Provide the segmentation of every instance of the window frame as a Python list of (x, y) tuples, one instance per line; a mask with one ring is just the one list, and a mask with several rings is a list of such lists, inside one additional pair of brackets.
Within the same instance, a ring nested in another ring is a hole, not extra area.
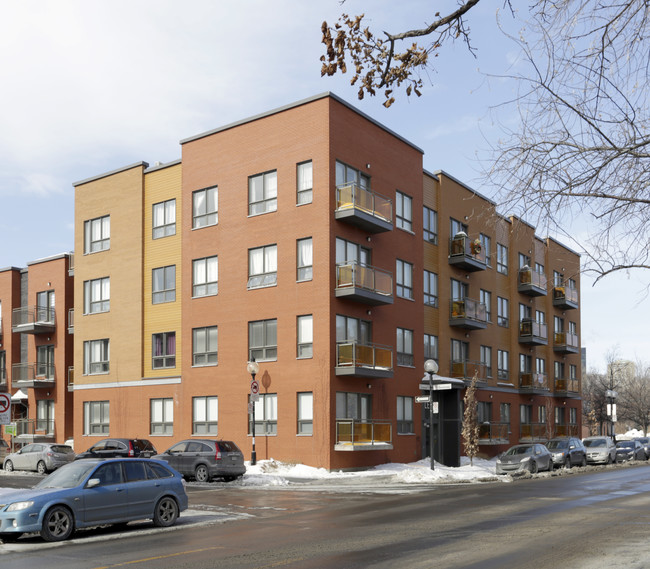
[(313, 392), (297, 392), (297, 436), (313, 436)]
[[(307, 237), (296, 240), (296, 276), (297, 282), (305, 282), (313, 280), (313, 237)], [(301, 245), (306, 246), (308, 243), (308, 247), (303, 251), (301, 249)]]
[[(278, 190), (277, 169), (275, 169), (253, 175), (248, 177), (248, 215), (249, 217), (271, 213), (277, 210)], [(261, 197), (254, 199), (253, 194), (258, 189), (254, 187), (257, 179), (261, 179)]]
[[(254, 436), (277, 436), (278, 414), (278, 393), (265, 393), (263, 394), (258, 394), (258, 398), (255, 402), (251, 401), (249, 393), (249, 403), (253, 403), (254, 407), (254, 414), (249, 414), (249, 425), (248, 434)], [(255, 417), (254, 425), (251, 417)]]
[[(277, 286), (278, 260), (277, 252), (278, 252), (277, 244), (271, 244), (263, 246), (248, 249), (248, 274), (247, 289), (252, 290), (270, 287)], [(259, 252), (261, 252), (262, 268), (262, 272), (253, 272), (253, 256)], [(274, 261), (274, 270), (272, 265)]]
[[(150, 398), (150, 436), (173, 436), (174, 411), (174, 403), (173, 398)], [(154, 420), (156, 414), (160, 413), (160, 420), (158, 421)]]
[[(107, 337), (103, 339), (88, 340), (83, 342), (83, 360), (84, 364), (83, 371), (83, 375), (104, 375), (110, 373), (110, 341)], [(99, 355), (104, 358), (96, 360), (91, 359), (95, 350), (99, 350)], [(92, 371), (93, 369), (99, 367), (100, 371)]]
[(397, 327), (396, 330), (396, 365), (404, 367), (414, 367), (414, 332), (413, 330)]
[[(175, 235), (176, 233), (176, 199), (172, 198), (152, 205), (152, 239), (156, 240), (162, 238)], [(162, 209), (162, 223), (156, 226), (157, 210)], [(173, 221), (168, 220), (172, 217)]]
[[(312, 159), (298, 163), (296, 166), (296, 205), (299, 206), (312, 203), (313, 199), (313, 164)], [(302, 171), (309, 166), (308, 176), (306, 179)]]
[(500, 243), (497, 243), (497, 257), (496, 268), (497, 272), (506, 275), (508, 274), (508, 247)]
[(396, 227), (411, 233), (413, 232), (413, 198), (410, 196), (396, 189), (395, 208), (395, 223)]
[[(192, 260), (192, 298), (200, 298), (210, 296), (214, 296), (218, 294), (218, 255), (211, 256)], [(197, 279), (197, 269), (201, 268), (202, 263), (204, 265), (202, 268), (204, 278), (203, 282)], [(216, 275), (216, 280), (208, 280), (211, 274)], [(215, 267), (210, 266), (214, 263)]]
[[(84, 254), (91, 254), (96, 253), (110, 249), (110, 214), (106, 215), (84, 221)], [(93, 235), (95, 231), (95, 224), (99, 224), (99, 238), (94, 238)]]
[[(313, 314), (301, 315), (297, 316), (296, 328), (297, 336), (297, 359), (309, 359), (313, 358)], [(305, 324), (309, 323), (308, 329), (301, 325), (304, 321)], [(303, 334), (307, 334), (306, 338)]]
[[(163, 267), (157, 267), (152, 269), (152, 304), (162, 304), (176, 301), (176, 265), (168, 265)], [(164, 288), (158, 289), (156, 288), (159, 280), (156, 275), (162, 271), (162, 284)], [(173, 288), (168, 287), (173, 279)]]
[[(84, 436), (109, 435), (110, 417), (110, 401), (106, 400), (98, 401), (83, 401), (83, 414)], [(99, 412), (99, 417), (95, 417), (95, 410)]]
[[(208, 367), (218, 365), (218, 326), (209, 326), (197, 327), (192, 329), (192, 367)], [(205, 350), (201, 351), (197, 351), (197, 344), (203, 341)], [(202, 339), (197, 336), (202, 333), (206, 336)]]
[(510, 375), (509, 360), (509, 351), (498, 349), (497, 352), (497, 380), (509, 380)]
[[(83, 314), (86, 315), (110, 312), (110, 277), (102, 277), (95, 279), (91, 279), (84, 281), (83, 285), (84, 295)], [(99, 290), (100, 299), (96, 299), (93, 295)], [(98, 309), (92, 309), (96, 307)]]
[(402, 396), (398, 395), (396, 399), (396, 419), (397, 435), (414, 435), (414, 398), (411, 396)]
[(413, 281), (413, 277), (414, 265), (406, 261), (400, 259), (396, 259), (396, 271), (395, 278), (396, 296), (403, 299), (414, 300)]
[[(192, 193), (192, 229), (198, 229), (206, 227), (213, 226), (218, 224), (218, 186), (213, 186), (204, 189), (196, 190)], [(204, 209), (199, 203), (197, 206), (197, 198), (199, 198), (204, 195)], [(201, 211), (197, 212), (198, 207), (205, 210), (205, 212)], [(207, 209), (213, 204), (214, 210)]]
[[(218, 404), (218, 396), (194, 396), (192, 399), (192, 435), (199, 435), (218, 436), (218, 417), (219, 413)], [(204, 419), (197, 415), (198, 410), (202, 411)], [(204, 404), (202, 410), (200, 404)], [(216, 413), (216, 418), (212, 416)]]
[(439, 299), (438, 292), (438, 275), (434, 272), (424, 269), (423, 274), (424, 277), (423, 282), (423, 302), (425, 306), (429, 306), (434, 308), (438, 308)]
[(438, 336), (431, 334), (424, 333), (424, 361), (431, 359), (438, 361), (439, 353), (439, 347)]
[[(152, 333), (152, 370), (175, 368), (176, 366), (176, 334), (174, 330), (169, 332)], [(159, 336), (160, 340), (160, 344), (162, 347), (162, 353), (158, 355), (155, 354), (156, 350), (156, 343)], [(168, 352), (170, 345), (169, 341), (173, 338), (173, 354)], [(164, 365), (156, 365), (157, 361)]]
[(497, 296), (497, 325), (502, 327), (509, 328), (509, 299), (501, 296)]
[(438, 243), (438, 216), (437, 211), (423, 205), (423, 239), (428, 242), (437, 245)]
[[(278, 344), (277, 337), (277, 318), (272, 319), (267, 319), (248, 322), (248, 343), (249, 361), (265, 362), (270, 361), (277, 361)], [(262, 344), (256, 345), (252, 345), (253, 329), (257, 325), (261, 325), (262, 333)]]

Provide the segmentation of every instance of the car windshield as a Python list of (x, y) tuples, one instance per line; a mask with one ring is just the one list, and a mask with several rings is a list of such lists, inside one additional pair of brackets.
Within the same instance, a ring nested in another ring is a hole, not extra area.
[(38, 489), (53, 488), (72, 488), (78, 485), (85, 478), (89, 471), (97, 466), (96, 462), (87, 463), (82, 461), (77, 462), (73, 462), (63, 466), (48, 476), (34, 487)]
[(617, 443), (617, 447), (622, 448), (632, 448), (635, 446), (633, 442), (631, 441), (623, 441), (625, 442), (621, 442)]
[(565, 448), (568, 446), (568, 442), (564, 440), (552, 440), (547, 442), (547, 448), (552, 449), (560, 449)]
[(605, 439), (587, 439), (583, 441), (585, 447), (602, 447), (606, 446), (606, 442)]
[(525, 454), (531, 454), (532, 452), (532, 446), (515, 446), (506, 451), (505, 456), (511, 456)]

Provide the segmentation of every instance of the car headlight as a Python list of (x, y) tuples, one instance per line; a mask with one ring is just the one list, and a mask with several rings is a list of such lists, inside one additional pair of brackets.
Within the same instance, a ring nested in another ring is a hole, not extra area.
[(527, 457), (525, 458), (524, 458), (519, 462), (523, 463), (527, 462), (531, 460), (531, 457)]
[(17, 511), (23, 510), (31, 507), (35, 503), (32, 501), (24, 501), (20, 502), (16, 502), (9, 505), (6, 511), (8, 512)]

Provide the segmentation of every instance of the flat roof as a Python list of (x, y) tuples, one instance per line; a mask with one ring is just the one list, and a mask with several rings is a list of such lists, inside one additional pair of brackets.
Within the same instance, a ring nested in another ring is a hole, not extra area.
[(149, 163), (141, 161), (107, 172), (73, 183), (72, 185), (75, 187), (106, 177), (134, 168), (138, 167), (149, 168)]

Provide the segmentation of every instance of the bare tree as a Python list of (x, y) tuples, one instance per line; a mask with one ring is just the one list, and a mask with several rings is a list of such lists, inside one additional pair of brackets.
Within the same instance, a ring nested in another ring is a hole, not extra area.
[(470, 460), (470, 465), (473, 465), (473, 458), (478, 454), (479, 444), (479, 433), (478, 418), (476, 396), (476, 386), (478, 379), (478, 372), (475, 372), (469, 385), (466, 389), (464, 397), (464, 409), (461, 434), (463, 439), (465, 452)]
[(606, 392), (609, 388), (609, 379), (606, 374), (599, 373), (591, 369), (582, 379), (583, 424), (588, 427), (590, 435), (606, 434), (604, 427), (608, 421)]
[(618, 415), (621, 420), (628, 422), (647, 433), (650, 426), (650, 366), (641, 362), (636, 362), (633, 367), (634, 372), (630, 373), (622, 374), (621, 381), (618, 391)]

